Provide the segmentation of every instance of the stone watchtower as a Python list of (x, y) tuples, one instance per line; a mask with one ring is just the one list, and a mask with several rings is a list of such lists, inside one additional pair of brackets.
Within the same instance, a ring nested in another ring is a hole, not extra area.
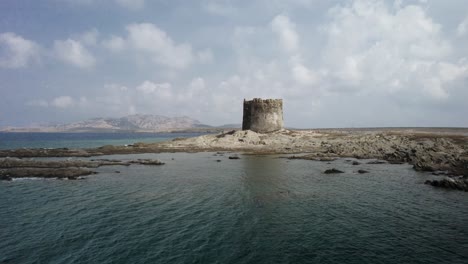
[(250, 130), (261, 133), (277, 131), (283, 129), (283, 103), (282, 99), (265, 99), (255, 98), (250, 101), (244, 99), (243, 112), (243, 117), (242, 130)]

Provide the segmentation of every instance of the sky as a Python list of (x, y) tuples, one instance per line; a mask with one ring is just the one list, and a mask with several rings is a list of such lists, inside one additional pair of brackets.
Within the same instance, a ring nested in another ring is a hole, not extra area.
[(243, 0), (28, 0), (0, 0), (0, 126), (28, 126), (32, 124), (71, 122), (96, 117), (118, 117), (133, 114), (152, 114), (170, 116), (188, 116), (210, 125), (241, 123), (243, 98), (283, 98), (285, 126), (303, 128), (334, 127), (400, 127), (405, 126), (468, 127), (468, 1), (464, 0)]

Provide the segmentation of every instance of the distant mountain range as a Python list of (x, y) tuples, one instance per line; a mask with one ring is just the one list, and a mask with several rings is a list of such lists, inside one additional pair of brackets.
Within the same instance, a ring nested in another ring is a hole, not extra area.
[[(197, 120), (186, 116), (180, 117), (170, 117), (158, 115), (148, 115), (136, 114), (118, 118), (94, 118), (82, 121), (65, 124), (55, 125), (40, 125), (32, 127), (23, 128), (15, 127), (9, 127), (1, 129), (0, 131), (7, 132), (116, 132), (120, 131), (143, 132), (164, 132), (184, 130), (193, 130), (214, 129), (217, 128), (203, 124)], [(218, 128), (223, 128), (226, 126), (222, 126)]]

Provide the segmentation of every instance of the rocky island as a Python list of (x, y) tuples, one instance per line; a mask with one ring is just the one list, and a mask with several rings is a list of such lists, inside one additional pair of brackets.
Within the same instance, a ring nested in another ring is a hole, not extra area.
[[(32, 149), (0, 150), (0, 175), (6, 175), (4, 170), (12, 170), (14, 166), (5, 167), (5, 158), (58, 157), (90, 157), (103, 155), (149, 153), (176, 152), (214, 152), (218, 151), (239, 152), (249, 154), (289, 154), (288, 158), (324, 161), (328, 161), (338, 158), (375, 159), (380, 161), (374, 162), (403, 163), (410, 163), (415, 170), (430, 172), (445, 178), (426, 182), (433, 186), (450, 188), (468, 191), (468, 129), (460, 128), (396, 128), (342, 129), (289, 130), (283, 128), (282, 100), (255, 100), (244, 102), (244, 109), (243, 130), (233, 130), (190, 138), (176, 138), (170, 141), (154, 143), (136, 143), (132, 145), (120, 146), (103, 146), (98, 148), (84, 149)], [(23, 167), (28, 167), (23, 163), (15, 162)], [(112, 165), (107, 162), (100, 165)]]
[(32, 149), (0, 150), (0, 158), (12, 157), (21, 158), (44, 157), (89, 157), (105, 155), (174, 152), (214, 152), (218, 151), (239, 152), (251, 154), (294, 154), (294, 158), (329, 161), (330, 159), (342, 157), (350, 157), (360, 159), (377, 159), (392, 163), (411, 163), (416, 171), (428, 171), (438, 174), (453, 177), (462, 176), (462, 179), (454, 178), (466, 183), (468, 172), (468, 129), (432, 129), (428, 128), (408, 129), (400, 129), (350, 129), (282, 130), (266, 133), (259, 133), (249, 130), (236, 130), (190, 138), (177, 138), (170, 141), (155, 143), (138, 143), (126, 146), (106, 146), (88, 149)]

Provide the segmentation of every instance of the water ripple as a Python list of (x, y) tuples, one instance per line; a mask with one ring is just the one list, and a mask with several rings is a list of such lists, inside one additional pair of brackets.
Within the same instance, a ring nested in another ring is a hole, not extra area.
[[(128, 158), (148, 157), (166, 160), (168, 165), (161, 167), (132, 166), (118, 169), (122, 171), (118, 175), (103, 166), (102, 173), (82, 181), (66, 181), (52, 180), (0, 182), (0, 259), (0, 263), (419, 263), (465, 263), (468, 256), (468, 206), (467, 193), (438, 190), (421, 184), (428, 175), (414, 172), (406, 165), (361, 165), (371, 173), (363, 175), (352, 173), (356, 168), (341, 160), (328, 164), (321, 162), (279, 159), (274, 157), (243, 156), (241, 160), (217, 163), (211, 153), (191, 154), (153, 154), (124, 156)], [(347, 172), (339, 175), (326, 175), (321, 173), (331, 165)]]

